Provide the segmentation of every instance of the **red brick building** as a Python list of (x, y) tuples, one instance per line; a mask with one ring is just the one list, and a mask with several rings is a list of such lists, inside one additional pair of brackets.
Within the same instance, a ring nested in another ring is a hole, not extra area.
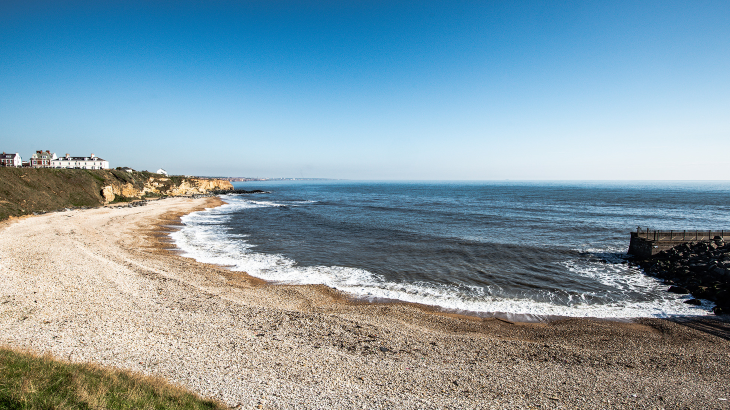
[(53, 155), (49, 150), (43, 151), (39, 150), (34, 154), (31, 157), (29, 161), (30, 167), (38, 168), (51, 167), (51, 161), (56, 158), (55, 152)]

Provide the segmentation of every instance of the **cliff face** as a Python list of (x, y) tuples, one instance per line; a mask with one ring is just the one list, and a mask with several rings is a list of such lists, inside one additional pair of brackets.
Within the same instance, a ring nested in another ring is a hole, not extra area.
[(128, 198), (140, 198), (154, 196), (189, 196), (193, 195), (206, 194), (212, 191), (229, 190), (233, 189), (232, 184), (228, 181), (216, 179), (209, 179), (178, 177), (150, 176), (144, 180), (142, 184), (125, 181), (114, 181), (109, 185), (104, 186), (101, 191), (102, 196), (106, 202), (113, 202), (117, 197)]
[(227, 190), (233, 190), (233, 186), (229, 181), (217, 179), (209, 179), (189, 178), (181, 183), (177, 188), (171, 189), (167, 195), (176, 196), (181, 195), (204, 194), (212, 191)]
[(185, 196), (210, 193), (211, 191), (232, 190), (231, 182), (223, 180), (193, 178), (174, 176), (168, 177), (147, 172), (128, 172), (120, 170), (35, 169), (31, 168), (12, 168), (0, 167), (0, 221), (11, 216), (18, 216), (67, 208), (80, 207), (93, 207), (116, 201), (127, 201), (135, 199), (166, 196)]

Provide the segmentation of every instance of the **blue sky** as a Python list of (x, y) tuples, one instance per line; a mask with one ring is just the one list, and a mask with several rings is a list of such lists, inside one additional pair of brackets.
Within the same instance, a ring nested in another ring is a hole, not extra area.
[(564, 179), (729, 179), (730, 158), (730, 2), (687, 2), (349, 1), (4, 1), (0, 2), (0, 150), (20, 153), (25, 159), (37, 149), (82, 156), (92, 152), (116, 165), (152, 170), (162, 167), (175, 174), (269, 177), (321, 177), (355, 179), (455, 179), (459, 180)]

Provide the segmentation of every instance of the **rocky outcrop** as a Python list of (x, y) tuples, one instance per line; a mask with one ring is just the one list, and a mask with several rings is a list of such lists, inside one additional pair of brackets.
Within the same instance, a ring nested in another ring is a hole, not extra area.
[(145, 195), (144, 189), (139, 189), (129, 182), (124, 184), (114, 184), (108, 185), (103, 187), (101, 193), (103, 198), (106, 203), (113, 202), (117, 197), (130, 198), (139, 198)]
[(114, 200), (116, 195), (115, 195), (114, 191), (113, 186), (109, 185), (102, 188), (101, 194), (104, 199), (105, 202), (110, 202)]
[(233, 190), (233, 186), (229, 181), (217, 179), (205, 179), (192, 178), (182, 181), (180, 185), (169, 190), (164, 195), (177, 196), (186, 196), (200, 194), (206, 194), (214, 191), (229, 190)]
[(103, 187), (101, 193), (106, 203), (114, 201), (117, 197), (128, 198), (137, 198), (161, 196), (184, 196), (203, 195), (207, 194), (233, 190), (233, 186), (229, 181), (218, 179), (210, 179), (186, 177), (149, 176), (142, 184), (129, 182), (115, 181), (111, 184)]
[(712, 242), (684, 243), (645, 259), (633, 261), (648, 274), (664, 280), (665, 284), (670, 285), (668, 291), (681, 294), (691, 294), (695, 299), (687, 301), (687, 303), (698, 304), (697, 298), (713, 301), (717, 304), (713, 311), (717, 314), (730, 314), (730, 244), (725, 244), (721, 239)]

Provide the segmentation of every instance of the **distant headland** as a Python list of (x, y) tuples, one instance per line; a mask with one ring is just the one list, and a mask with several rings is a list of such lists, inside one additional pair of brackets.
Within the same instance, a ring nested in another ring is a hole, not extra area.
[(322, 178), (271, 178), (249, 177), (225, 177), (215, 176), (213, 177), (200, 177), (203, 178), (209, 178), (226, 180), (232, 182), (240, 182), (263, 181), (329, 181), (338, 180), (340, 179)]

